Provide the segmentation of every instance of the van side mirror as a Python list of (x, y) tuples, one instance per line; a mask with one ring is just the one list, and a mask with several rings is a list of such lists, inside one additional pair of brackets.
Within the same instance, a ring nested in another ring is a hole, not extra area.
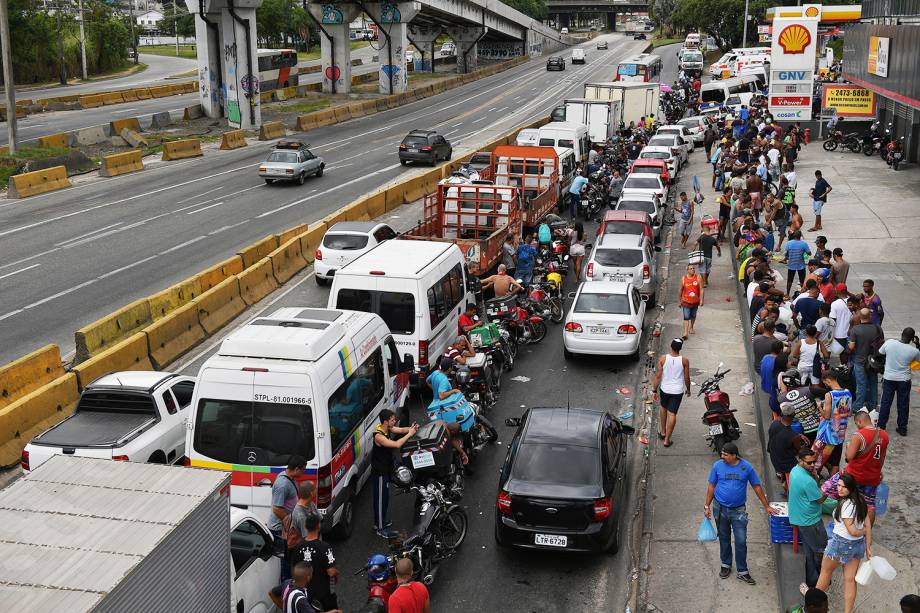
[(405, 354), (402, 362), (400, 366), (400, 373), (412, 373), (415, 369), (414, 357), (409, 353)]
[(509, 427), (519, 427), (522, 422), (521, 418), (517, 417), (511, 417), (505, 419), (505, 425)]

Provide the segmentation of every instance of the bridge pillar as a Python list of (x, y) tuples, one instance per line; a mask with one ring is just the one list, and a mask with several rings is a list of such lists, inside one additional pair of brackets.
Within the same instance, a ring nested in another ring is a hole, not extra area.
[(359, 5), (346, 3), (330, 4), (311, 4), (307, 6), (311, 14), (332, 37), (332, 41), (321, 31), (319, 36), (321, 44), (322, 89), (323, 93), (350, 93), (352, 84), (351, 43), (349, 36), (349, 25), (360, 13)]
[(435, 73), (435, 66), (434, 61), (436, 56), (435, 49), (435, 40), (442, 34), (443, 30), (440, 26), (418, 25), (408, 24), (408, 38), (423, 54), (423, 59), (428, 57), (430, 64), (430, 71)]
[(223, 114), (224, 95), (221, 87), (222, 77), (221, 57), (222, 51), (219, 32), (220, 13), (216, 12), (199, 16), (197, 3), (195, 3), (193, 16), (195, 25), (197, 46), (199, 93), (200, 104), (205, 115), (211, 118), (221, 118)]
[(405, 51), (408, 46), (407, 25), (421, 10), (421, 2), (383, 2), (366, 4), (366, 11), (378, 26), (380, 31), (378, 43), (380, 43), (379, 56), (379, 92), (383, 94), (404, 93), (409, 87), (405, 62)]
[(453, 26), (445, 29), (445, 31), (455, 43), (456, 47), (457, 69), (458, 73), (466, 73), (476, 69), (478, 65), (478, 53), (477, 44), (489, 29), (483, 26)]

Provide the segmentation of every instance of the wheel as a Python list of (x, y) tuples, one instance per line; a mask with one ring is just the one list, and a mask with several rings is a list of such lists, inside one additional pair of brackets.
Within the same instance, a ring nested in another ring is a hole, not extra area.
[(829, 151), (835, 151), (838, 146), (838, 142), (835, 140), (826, 140), (823, 144), (824, 150)]
[(551, 312), (551, 322), (558, 324), (563, 322), (565, 314), (564, 313), (564, 309), (561, 301), (553, 298), (550, 302)]
[(446, 158), (445, 156), (445, 161), (450, 161), (452, 157), (452, 148), (450, 148), (447, 153)]
[(640, 337), (640, 341), (636, 349), (633, 353), (629, 354), (628, 359), (633, 362), (638, 362), (640, 358), (641, 338)]
[(271, 185), (274, 181), (273, 179), (265, 178), (264, 180), (266, 184)]
[(860, 142), (856, 139), (852, 139), (845, 142), (845, 146), (853, 153), (859, 153), (862, 147)]
[(722, 449), (723, 445), (727, 442), (726, 438), (724, 434), (719, 434), (714, 437), (712, 442), (713, 442), (714, 451), (720, 456)]
[(328, 282), (328, 280), (319, 276), (315, 275), (315, 279), (318, 286), (326, 286)]
[(656, 295), (657, 294), (653, 293), (649, 296), (649, 298), (646, 305), (648, 309), (649, 308), (654, 307), (656, 303)]
[(485, 441), (488, 443), (494, 443), (498, 438), (498, 434), (496, 429), (486, 417), (482, 415), (478, 415), (477, 418), (482, 428), (485, 435)]
[(893, 160), (892, 164), (892, 168), (896, 171), (900, 170), (899, 169), (899, 160)]
[(298, 176), (297, 181), (299, 185), (304, 185), (304, 184), (306, 180), (306, 174), (303, 172)]
[(324, 164), (322, 164), (318, 169), (315, 174), (316, 177), (322, 177), (324, 172)]
[(503, 350), (505, 361), (504, 370), (507, 372), (511, 372), (514, 367), (514, 363), (516, 352), (516, 343), (514, 343), (509, 339), (507, 342), (507, 349)]
[(468, 528), (468, 518), (464, 509), (460, 507), (456, 506), (449, 510), (440, 523), (439, 528), (441, 545), (446, 549), (450, 550), (454, 550), (460, 547), (465, 539)]
[(342, 508), (341, 515), (339, 520), (332, 529), (331, 534), (334, 538), (341, 540), (347, 539), (353, 531), (354, 525), (354, 494), (350, 492)]
[(545, 337), (547, 332), (547, 327), (545, 322), (541, 321), (533, 325), (533, 336), (530, 342), (533, 343), (538, 343), (542, 341)]
[(872, 156), (874, 152), (874, 148), (873, 144), (869, 143), (865, 143), (862, 148), (862, 152), (865, 156), (870, 157)]

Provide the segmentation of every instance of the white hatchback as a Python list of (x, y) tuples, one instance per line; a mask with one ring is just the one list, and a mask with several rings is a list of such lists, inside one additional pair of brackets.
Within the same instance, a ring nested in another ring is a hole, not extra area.
[(667, 146), (656, 146), (648, 145), (643, 147), (639, 155), (639, 159), (660, 159), (665, 161), (670, 175), (672, 177), (672, 181), (676, 180), (680, 163), (680, 154), (672, 152), (671, 148)]
[(334, 276), (335, 272), (351, 262), (383, 241), (394, 238), (398, 235), (391, 227), (384, 223), (372, 222), (349, 221), (336, 223), (325, 234), (322, 243), (314, 255), (314, 272), (317, 284), (323, 285)]
[(568, 359), (575, 354), (608, 355), (627, 355), (634, 359), (639, 359), (642, 337), (642, 329), (646, 306), (638, 290), (630, 282), (595, 281), (581, 283), (573, 296), (573, 303), (567, 315), (563, 329), (564, 356)]
[(624, 199), (628, 195), (640, 194), (657, 196), (662, 204), (666, 204), (668, 200), (669, 187), (662, 180), (659, 174), (639, 172), (628, 173), (622, 189), (621, 195)]

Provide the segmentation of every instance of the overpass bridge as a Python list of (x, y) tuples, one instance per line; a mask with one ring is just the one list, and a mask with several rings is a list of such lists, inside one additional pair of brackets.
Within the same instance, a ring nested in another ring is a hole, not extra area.
[(578, 16), (588, 16), (594, 19), (599, 17), (602, 29), (615, 30), (617, 13), (648, 13), (648, 2), (640, 0), (547, 0), (547, 12), (549, 21), (555, 23), (559, 28), (566, 27), (571, 28), (577, 25)]

